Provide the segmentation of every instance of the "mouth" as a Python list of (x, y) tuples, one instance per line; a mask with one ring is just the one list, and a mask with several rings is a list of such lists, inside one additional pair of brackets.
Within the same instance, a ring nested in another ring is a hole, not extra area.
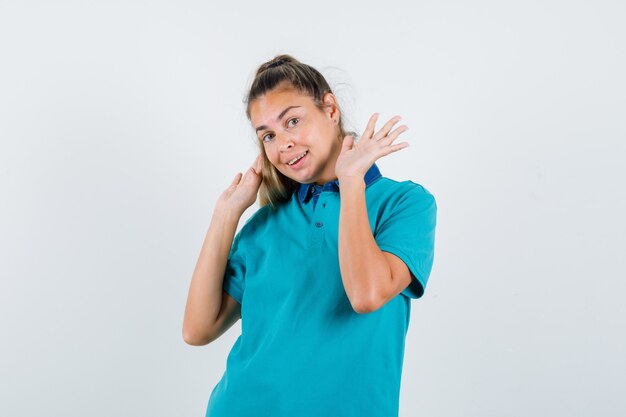
[(286, 163), (286, 164), (292, 168), (296, 168), (302, 165), (304, 160), (308, 154), (308, 150), (307, 150), (297, 157), (290, 161)]

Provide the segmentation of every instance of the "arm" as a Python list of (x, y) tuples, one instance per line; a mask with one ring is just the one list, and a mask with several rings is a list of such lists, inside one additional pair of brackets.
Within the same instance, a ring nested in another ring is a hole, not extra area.
[(189, 345), (205, 345), (218, 337), (234, 323), (240, 313), (240, 304), (223, 291), (223, 280), (229, 253), (241, 214), (228, 210), (223, 206), (218, 204), (215, 210), (192, 276), (184, 317), (183, 330), (183, 338)]
[(365, 184), (362, 178), (342, 180), (340, 188), (340, 206), (338, 248), (341, 275), (346, 293), (355, 311), (362, 313), (372, 312), (379, 308), (409, 285), (411, 281), (411, 275), (408, 268), (400, 258), (388, 252), (381, 251), (376, 243), (371, 231), (366, 207), (365, 192)]

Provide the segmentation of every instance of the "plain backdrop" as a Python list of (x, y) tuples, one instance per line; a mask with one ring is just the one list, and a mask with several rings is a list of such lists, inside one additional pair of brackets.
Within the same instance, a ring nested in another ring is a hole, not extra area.
[[(626, 136), (626, 7), (622, 1), (442, 1), (316, 2), (100, 1), (0, 1), (0, 415), (16, 417), (203, 416), (210, 393), (225, 369), (226, 357), (241, 330), (240, 321), (214, 343), (201, 347), (188, 346), (182, 339), (182, 323), (189, 283), (219, 193), (252, 163), (257, 149), (242, 101), (258, 65), (283, 52), (319, 69), (331, 82), (351, 128), (362, 132), (371, 113), (380, 112), (385, 121), (398, 113), (410, 129), (399, 137), (411, 146), (376, 161), (384, 177), (419, 182), (436, 196), (438, 209), (435, 262), (424, 297), (413, 301), (402, 378), (400, 416), (458, 417), (617, 416), (626, 415), (626, 264), (626, 204), (624, 159)], [(243, 214), (246, 220), (258, 207), (258, 203)]]

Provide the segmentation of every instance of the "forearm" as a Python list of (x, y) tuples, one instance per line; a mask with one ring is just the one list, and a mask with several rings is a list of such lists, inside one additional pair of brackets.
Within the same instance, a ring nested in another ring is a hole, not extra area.
[(369, 223), (365, 195), (365, 183), (362, 179), (340, 181), (340, 208), (338, 246), (340, 269), (345, 291), (355, 309), (366, 310), (377, 303), (382, 286), (389, 285), (391, 278), (391, 271), (385, 257), (374, 239)]
[(223, 290), (223, 279), (230, 250), (241, 214), (230, 211), (218, 205), (214, 212), (193, 273), (186, 306), (183, 327), (183, 333), (185, 340), (196, 340), (201, 339), (210, 331), (218, 316), (221, 307)]

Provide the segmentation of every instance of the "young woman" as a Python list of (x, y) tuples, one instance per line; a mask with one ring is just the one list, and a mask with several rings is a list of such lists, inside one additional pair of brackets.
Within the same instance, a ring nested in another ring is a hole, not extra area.
[[(371, 117), (359, 141), (344, 129), (340, 108), (327, 82), (318, 71), (288, 55), (280, 55), (259, 67), (247, 98), (247, 114), (259, 143), (260, 154), (244, 176), (240, 172), (219, 198), (191, 282), (182, 332), (187, 344), (204, 345), (216, 340), (241, 317), (243, 331), (230, 351), (223, 376), (210, 395), (206, 415), (210, 417), (248, 417), (397, 416), (405, 337), (409, 324), (411, 300), (423, 295), (433, 262), (437, 203), (429, 191), (413, 181), (396, 181), (382, 176), (374, 161), (408, 146), (407, 142), (394, 143), (407, 126), (393, 128), (401, 118), (395, 116), (376, 131), (377, 113)], [(255, 202), (258, 194), (261, 206), (235, 234), (241, 214)]]

